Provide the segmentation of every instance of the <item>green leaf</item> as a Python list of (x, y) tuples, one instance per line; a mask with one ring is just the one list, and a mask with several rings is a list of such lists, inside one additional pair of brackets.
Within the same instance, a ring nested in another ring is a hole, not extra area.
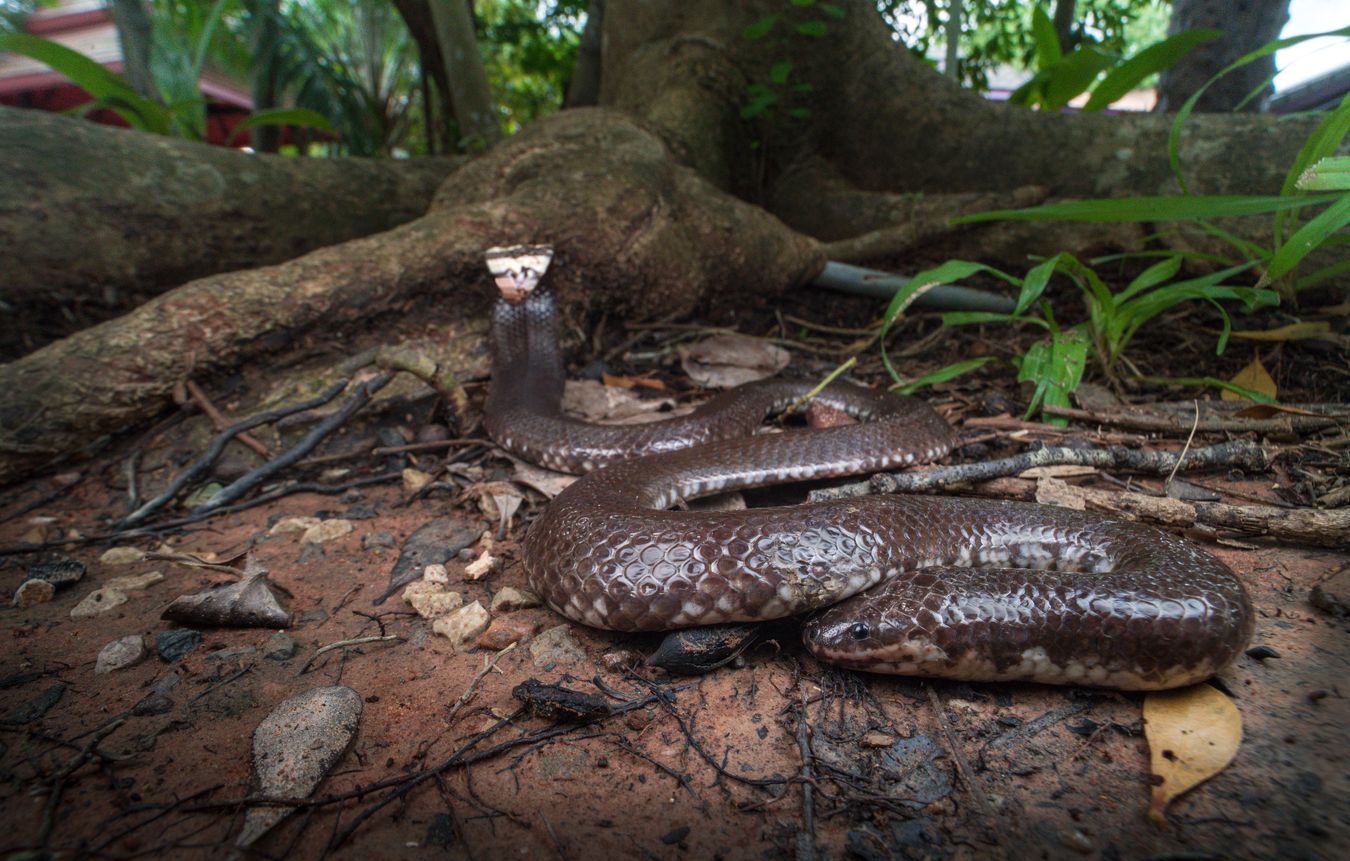
[(749, 103), (740, 109), (739, 114), (742, 120), (754, 118), (778, 102), (778, 95), (771, 92), (767, 92), (754, 97)]
[(779, 19), (779, 15), (769, 15), (747, 26), (742, 32), (742, 37), (752, 41), (760, 39), (767, 35), (773, 28)]
[(1304, 191), (1340, 190), (1350, 190), (1350, 157), (1325, 157), (1301, 173), (1296, 183), (1298, 189)]
[(1042, 103), (1044, 87), (1051, 78), (1051, 72), (1047, 70), (1039, 72), (1026, 82), (1014, 90), (1007, 99), (1008, 103), (1030, 107)]
[[(1189, 97), (1176, 114), (1169, 133), (1168, 148), (1169, 162), (1174, 175), (1184, 194), (1188, 192), (1188, 186), (1180, 169), (1179, 145), (1181, 129), (1194, 109), (1195, 105), (1206, 90), (1219, 79), (1234, 70), (1290, 46), (1312, 39), (1330, 36), (1350, 36), (1350, 26), (1336, 30), (1309, 34), (1283, 39), (1274, 40), (1247, 54), (1230, 64), (1214, 76)], [(1300, 167), (1295, 173), (1302, 172)]]
[(1017, 210), (998, 210), (981, 212), (952, 219), (954, 225), (1000, 220), (1022, 220), (1027, 221), (1058, 220), (1100, 222), (1147, 222), (1249, 215), (1273, 212), (1334, 201), (1338, 195), (1328, 194), (1312, 197), (1218, 195), (1212, 196), (1159, 196), (1082, 200), (1048, 204)]
[(321, 114), (313, 110), (304, 108), (277, 108), (257, 111), (236, 125), (231, 132), (227, 145), (233, 141), (237, 135), (250, 129), (265, 126), (285, 125), (312, 128), (328, 132), (337, 131), (332, 123)]
[[(1350, 129), (1350, 93), (1347, 93), (1337, 108), (1326, 114), (1304, 144), (1285, 178), (1281, 191), (1282, 195), (1292, 195), (1301, 188), (1299, 184), (1300, 179), (1310, 166), (1328, 156), (1332, 156), (1340, 147)], [(1277, 214), (1274, 229), (1274, 239), (1277, 246), (1283, 243), (1287, 229), (1293, 229), (1297, 221), (1297, 215)]]
[(801, 35), (815, 37), (822, 37), (826, 35), (828, 31), (828, 27), (826, 22), (817, 20), (800, 23), (796, 27), (796, 32)]
[(1035, 45), (1036, 67), (1038, 71), (1048, 71), (1062, 60), (1062, 49), (1052, 21), (1039, 3), (1033, 7), (1032, 20), (1032, 34)]
[(770, 68), (770, 78), (773, 83), (781, 85), (786, 84), (793, 68), (793, 64), (785, 61), (776, 63)]
[(815, 4), (816, 0), (790, 0), (792, 6), (797, 7), (808, 7)]
[(907, 395), (925, 387), (954, 379), (979, 368), (993, 360), (994, 356), (984, 356), (956, 362), (904, 384), (893, 386), (893, 390)]
[(1117, 62), (1117, 58), (1090, 47), (1080, 47), (1072, 52), (1054, 67), (1040, 106), (1043, 111), (1058, 111), (1067, 105), (1071, 100), (1087, 90), (1102, 72)]
[(1019, 283), (1005, 273), (983, 264), (958, 260), (950, 260), (938, 266), (912, 276), (909, 282), (892, 297), (883, 316), (878, 336), (883, 363), (891, 377), (898, 383), (905, 382), (890, 361), (886, 348), (886, 340), (891, 326), (896, 318), (921, 292), (936, 286), (954, 282), (979, 272), (987, 272), (1014, 283)]
[(830, 17), (837, 19), (843, 19), (846, 15), (846, 10), (839, 6), (823, 2), (820, 6), (820, 11)]
[(1210, 386), (1233, 392), (1256, 403), (1269, 404), (1277, 403), (1276, 399), (1266, 394), (1227, 381), (1212, 377), (1159, 377), (1145, 376), (1138, 378), (1142, 381), (1162, 385)]
[(1029, 271), (1023, 282), (1013, 315), (1020, 315), (1028, 308), (1038, 300), (1048, 284), (1049, 279), (1060, 265), (1061, 260), (1069, 255), (1062, 253), (1039, 264)]
[(1048, 329), (1050, 325), (1045, 321), (1037, 317), (991, 312), (949, 312), (942, 315), (942, 320), (945, 325), (966, 325), (993, 322), (1032, 323)]
[(1174, 64), (1198, 45), (1214, 40), (1223, 34), (1219, 30), (1204, 28), (1183, 32), (1147, 47), (1109, 72), (1096, 88), (1083, 108), (1084, 113), (1102, 110), (1129, 92), (1150, 75), (1160, 72)]
[(1183, 262), (1183, 257), (1179, 254), (1174, 254), (1147, 268), (1129, 283), (1125, 289), (1115, 296), (1114, 305), (1119, 307), (1134, 295), (1148, 290), (1173, 278), (1178, 272)]
[(1316, 249), (1334, 233), (1350, 223), (1350, 193), (1346, 195), (1300, 227), (1276, 252), (1260, 281), (1258, 287), (1280, 278), (1293, 269), (1310, 253)]
[[(1024, 418), (1030, 419), (1043, 405), (1071, 407), (1068, 395), (1078, 387), (1085, 369), (1089, 343), (1085, 333), (1080, 326), (1052, 335), (1050, 339), (1033, 345), (1022, 358), (1019, 367), (1018, 381), (1037, 383)], [(1047, 421), (1062, 425), (1067, 424), (1065, 420), (1051, 417)]]
[(0, 52), (13, 52), (23, 54), (48, 66), (87, 92), (105, 107), (116, 112), (135, 128), (160, 134), (168, 134), (172, 119), (161, 105), (140, 95), (125, 78), (107, 69), (97, 62), (80, 53), (50, 40), (24, 33), (0, 33)]
[(788, 114), (791, 118), (804, 121), (808, 119), (813, 115), (810, 109), (803, 107), (799, 107), (788, 110)]

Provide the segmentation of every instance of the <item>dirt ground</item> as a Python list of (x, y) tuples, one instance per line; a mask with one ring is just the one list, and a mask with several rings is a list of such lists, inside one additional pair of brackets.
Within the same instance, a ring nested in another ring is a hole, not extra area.
[[(312, 688), (345, 684), (365, 703), (355, 741), (308, 803), (245, 854), (274, 858), (560, 857), (863, 858), (1333, 859), (1350, 843), (1349, 623), (1310, 604), (1313, 586), (1346, 580), (1348, 554), (1246, 538), (1206, 545), (1244, 579), (1259, 614), (1253, 645), (1270, 649), (1241, 657), (1214, 682), (1235, 701), (1246, 727), (1242, 746), (1230, 767), (1172, 805), (1167, 826), (1149, 821), (1149, 755), (1141, 727), (1141, 696), (1066, 687), (931, 682), (856, 674), (816, 664), (791, 637), (755, 649), (740, 663), (693, 679), (616, 666), (616, 651), (650, 652), (660, 637), (619, 636), (568, 624), (544, 607), (494, 614), (533, 634), (504, 655), (439, 636), (396, 595), (377, 607), (396, 561), (415, 531), (440, 518), (471, 535), (497, 526), (478, 503), (482, 488), (513, 477), (513, 465), (479, 446), (464, 461), (480, 469), (467, 489), (416, 496), (394, 481), (329, 496), (301, 493), (165, 534), (113, 543), (227, 559), (252, 548), (293, 615), (294, 656), (273, 660), (274, 630), (202, 628), (203, 642), (172, 664), (155, 655), (155, 637), (178, 626), (159, 617), (173, 598), (231, 578), (159, 559), (112, 566), (100, 561), (108, 542), (22, 553), (22, 542), (97, 534), (127, 511), (122, 458), (108, 455), (68, 488), (54, 475), (10, 490), (0, 513), (0, 592), (9, 597), (35, 562), (76, 559), (88, 573), (44, 603), (0, 609), (7, 641), (0, 664), (0, 847), (17, 857), (39, 845), (55, 858), (227, 857), (247, 806), (253, 729), (286, 697)], [(502, 588), (525, 586), (516, 541), (544, 500), (531, 494), (494, 550), (502, 567), (474, 580), (465, 570), (485, 547), (480, 541), (448, 562), (449, 588), (487, 607)], [(578, 724), (525, 713), (512, 689), (530, 678), (603, 698), (613, 714)], [(1278, 503), (1290, 476), (1208, 474), (1197, 478), (1235, 504)], [(71, 618), (76, 603), (115, 576), (161, 571), (164, 580), (128, 593), (129, 601), (91, 618)], [(136, 665), (96, 676), (94, 660), (105, 643), (139, 633), (151, 653)], [(316, 544), (270, 527), (295, 515), (350, 521), (353, 531)], [(1065, 439), (1060, 430), (994, 432), (964, 427), (994, 458), (1022, 450), (1032, 439)], [(959, 425), (977, 414), (965, 382), (927, 393)], [(410, 454), (408, 464), (438, 473), (443, 456)], [(326, 644), (381, 635), (398, 638), (341, 647), (312, 658)], [(170, 448), (145, 458), (180, 468), (186, 455)], [(1101, 475), (1071, 479), (1089, 486), (1118, 487)], [(1149, 444), (1177, 451), (1185, 437)]]

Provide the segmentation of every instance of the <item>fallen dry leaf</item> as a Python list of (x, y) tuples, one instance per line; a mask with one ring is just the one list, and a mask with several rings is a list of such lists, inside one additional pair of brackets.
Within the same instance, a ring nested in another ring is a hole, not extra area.
[[(1261, 362), (1258, 355), (1229, 381), (1236, 385), (1259, 392), (1273, 398), (1277, 396), (1277, 388), (1275, 382)], [(1233, 401), (1247, 399), (1225, 388), (1221, 393), (1221, 399)]]
[(1330, 333), (1330, 325), (1328, 321), (1307, 321), (1287, 325), (1269, 330), (1236, 330), (1231, 332), (1231, 337), (1251, 340), (1280, 341), (1300, 340), (1319, 337)]
[(711, 337), (687, 346), (682, 345), (678, 349), (683, 369), (699, 385), (714, 388), (730, 388), (774, 375), (786, 367), (790, 358), (788, 351), (762, 339), (736, 334), (725, 334)]
[(638, 423), (664, 419), (681, 413), (671, 409), (676, 402), (669, 397), (645, 399), (638, 396), (629, 389), (605, 385), (595, 380), (568, 380), (565, 385), (562, 407), (564, 411), (590, 422), (624, 424)]
[(1254, 404), (1233, 413), (1236, 417), (1259, 419), (1267, 419), (1280, 414), (1286, 414), (1312, 416), (1318, 415), (1318, 413), (1295, 407), (1275, 404)]
[(1210, 685), (1198, 684), (1184, 689), (1151, 693), (1145, 697), (1143, 708), (1144, 729), (1151, 753), (1151, 768), (1154, 779), (1149, 815), (1155, 822), (1166, 822), (1165, 811), (1172, 800), (1223, 770), (1234, 758), (1242, 739), (1242, 722), (1240, 713), (1230, 699)]
[(641, 387), (659, 391), (665, 391), (665, 384), (660, 380), (653, 378), (611, 375), (607, 373), (601, 373), (601, 382), (606, 386), (617, 387), (625, 389), (631, 389), (635, 387)]

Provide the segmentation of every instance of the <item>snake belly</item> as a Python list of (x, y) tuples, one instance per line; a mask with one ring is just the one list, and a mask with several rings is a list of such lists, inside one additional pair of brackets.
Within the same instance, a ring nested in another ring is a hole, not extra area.
[(1158, 689), (1200, 682), (1230, 662), (1250, 638), (1254, 616), (1242, 583), (1221, 561), (1166, 531), (1054, 507), (962, 498), (878, 496), (730, 512), (668, 511), (679, 501), (737, 489), (890, 469), (942, 457), (956, 440), (952, 428), (922, 401), (844, 384), (827, 386), (816, 400), (863, 420), (847, 427), (754, 434), (766, 414), (785, 408), (808, 391), (810, 384), (771, 380), (723, 392), (687, 416), (636, 426), (598, 426), (566, 417), (560, 407), (564, 377), (553, 296), (537, 291), (518, 304), (496, 303), (492, 328), (493, 381), (484, 421), (496, 443), (533, 463), (586, 475), (556, 496), (522, 540), (528, 584), (558, 613), (588, 626), (621, 631), (659, 631), (722, 622), (768, 620), (823, 610), (805, 623), (803, 642), (817, 658), (860, 670), (973, 680), (1022, 680), (1131, 689)]

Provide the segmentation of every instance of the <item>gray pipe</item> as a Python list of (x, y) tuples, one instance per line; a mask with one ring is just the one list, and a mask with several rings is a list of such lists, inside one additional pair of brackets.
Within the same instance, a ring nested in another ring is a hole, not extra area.
[[(909, 278), (877, 270), (829, 261), (822, 272), (811, 284), (815, 286), (852, 294), (888, 300), (900, 289), (911, 282)], [(1015, 307), (1014, 299), (959, 285), (940, 285), (930, 290), (915, 300), (914, 306), (926, 310), (969, 311), (983, 311), (999, 313), (1011, 313)]]

